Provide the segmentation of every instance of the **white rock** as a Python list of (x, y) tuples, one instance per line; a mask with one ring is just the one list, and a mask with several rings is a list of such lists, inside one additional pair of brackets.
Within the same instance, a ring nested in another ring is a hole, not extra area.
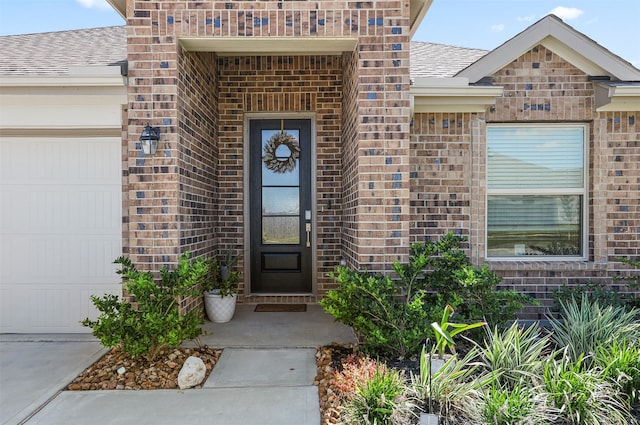
[(121, 375), (125, 374), (126, 370), (126, 368), (124, 367), (120, 367), (117, 371), (118, 374)]
[(193, 387), (200, 384), (204, 379), (206, 372), (206, 368), (204, 362), (198, 357), (190, 356), (183, 365), (178, 375), (178, 385), (180, 389), (185, 389)]

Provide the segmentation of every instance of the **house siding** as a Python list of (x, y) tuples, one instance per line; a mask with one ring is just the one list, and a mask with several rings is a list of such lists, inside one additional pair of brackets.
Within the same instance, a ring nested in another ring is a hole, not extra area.
[[(639, 130), (635, 113), (600, 113), (595, 110), (594, 84), (586, 74), (541, 45), (533, 48), (491, 76), (493, 84), (504, 87), (504, 94), (484, 114), (415, 114), (412, 136), (412, 240), (417, 241), (451, 231), (469, 237), (468, 253), (475, 264), (489, 263), (490, 267), (503, 278), (502, 287), (528, 293), (540, 300), (544, 307), (528, 307), (520, 317), (527, 319), (543, 319), (547, 307), (553, 305), (552, 293), (563, 285), (576, 286), (591, 280), (611, 284), (612, 276), (633, 274), (629, 267), (615, 260), (619, 257), (637, 257), (640, 252), (638, 217), (640, 209), (640, 172), (637, 166), (640, 153)], [(588, 249), (586, 261), (493, 261), (485, 257), (486, 241), (486, 125), (493, 123), (586, 123), (589, 131), (587, 167), (588, 171)], [(623, 285), (614, 285), (617, 290), (627, 290)]]

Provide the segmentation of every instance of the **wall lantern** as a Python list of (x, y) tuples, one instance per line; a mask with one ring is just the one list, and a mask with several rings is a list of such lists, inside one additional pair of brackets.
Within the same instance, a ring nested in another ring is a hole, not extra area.
[(160, 129), (157, 127), (152, 127), (147, 124), (144, 129), (140, 137), (140, 141), (141, 145), (144, 155), (153, 155), (156, 153), (160, 136)]

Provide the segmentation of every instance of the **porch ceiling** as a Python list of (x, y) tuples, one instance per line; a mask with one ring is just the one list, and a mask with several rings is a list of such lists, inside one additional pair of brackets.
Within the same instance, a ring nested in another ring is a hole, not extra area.
[(179, 41), (184, 50), (197, 52), (201, 51), (214, 52), (219, 56), (254, 56), (277, 55), (305, 55), (328, 54), (341, 54), (342, 52), (355, 50), (357, 43), (357, 38), (353, 37), (306, 37), (302, 38), (282, 37), (220, 37), (216, 38), (206, 37), (181, 37)]

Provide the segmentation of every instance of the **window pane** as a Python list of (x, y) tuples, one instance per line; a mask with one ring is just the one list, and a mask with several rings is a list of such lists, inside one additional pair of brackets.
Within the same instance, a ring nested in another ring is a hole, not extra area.
[(515, 195), (507, 196), (489, 195), (488, 200), (488, 256), (554, 255), (567, 256), (581, 256), (581, 213), (582, 196), (567, 195), (553, 196)]
[(489, 189), (540, 188), (582, 188), (584, 184), (584, 127), (539, 127), (487, 127), (488, 147), (487, 176)]
[(299, 228), (300, 224), (299, 217), (295, 216), (296, 217), (263, 217), (262, 222), (262, 238), (263, 244), (268, 244), (272, 245), (279, 244), (299, 244), (300, 242)]
[(299, 215), (299, 188), (297, 187), (290, 188), (286, 187), (277, 187), (273, 188), (262, 188), (262, 201), (263, 215)]
[[(297, 186), (299, 183), (299, 161), (296, 160), (294, 170), (283, 172), (277, 172), (269, 169), (263, 161), (262, 164), (262, 184), (266, 186)], [(284, 145), (280, 145), (275, 151), (276, 158), (279, 160), (286, 160), (291, 154), (290, 150)], [(262, 130), (262, 148), (263, 152), (270, 138), (282, 131), (280, 130)], [(285, 131), (299, 141), (299, 130), (291, 130), (285, 129)]]

